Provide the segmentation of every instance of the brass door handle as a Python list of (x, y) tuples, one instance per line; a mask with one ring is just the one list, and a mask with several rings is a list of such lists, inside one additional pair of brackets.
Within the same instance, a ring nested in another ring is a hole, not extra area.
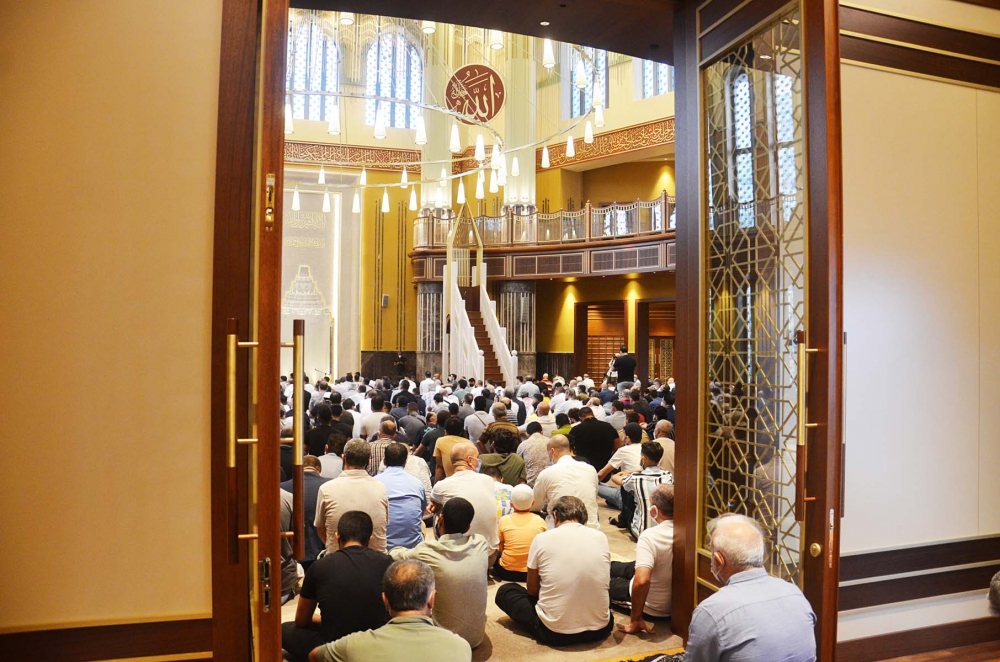
[(806, 348), (805, 334), (804, 330), (798, 330), (796, 334), (798, 372), (797, 377), (797, 429), (798, 434), (796, 452), (795, 481), (795, 499), (794, 508), (795, 520), (801, 522), (805, 519), (805, 502), (815, 501), (815, 497), (807, 497), (806, 492), (807, 450), (806, 452), (807, 429), (818, 427), (818, 423), (807, 423), (806, 401), (808, 368), (807, 363), (807, 355), (819, 350)]
[[(304, 515), (304, 481), (303, 454), (304, 429), (305, 425), (303, 396), (302, 392), (293, 394), (293, 523), (293, 557), (302, 558), (305, 554)], [(295, 388), (301, 391), (305, 382), (304, 377), (304, 320), (298, 319), (293, 321), (293, 383)]]
[(238, 444), (249, 444), (256, 443), (257, 439), (239, 439), (237, 433), (237, 349), (242, 348), (257, 347), (257, 342), (239, 342), (238, 337), (238, 321), (231, 317), (227, 321), (227, 374), (226, 397), (227, 495), (227, 515), (226, 520), (229, 543), (228, 550), (228, 560), (230, 564), (237, 564), (239, 560), (239, 541), (255, 538), (255, 534), (239, 534), (238, 479), (236, 449)]

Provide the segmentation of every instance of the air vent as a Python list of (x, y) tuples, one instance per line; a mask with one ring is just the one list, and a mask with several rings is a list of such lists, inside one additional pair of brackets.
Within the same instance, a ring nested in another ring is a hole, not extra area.
[(513, 276), (520, 276), (537, 275), (537, 258), (534, 256), (515, 256), (513, 259)]
[(542, 275), (546, 275), (559, 274), (561, 271), (561, 259), (559, 255), (550, 256), (541, 256), (537, 258), (537, 274)]
[(614, 251), (614, 267), (616, 271), (635, 271), (638, 267), (638, 255), (636, 249), (622, 249)]
[(412, 265), (413, 273), (413, 278), (424, 278), (425, 272), (425, 267), (426, 261), (423, 259), (418, 259), (413, 261)]
[(503, 257), (489, 257), (483, 259), (487, 270), (487, 278), (498, 278), (506, 276), (506, 259)]
[(591, 254), (591, 271), (595, 273), (614, 271), (614, 258), (613, 251), (596, 251)]
[(568, 274), (574, 274), (583, 273), (584, 267), (583, 253), (577, 253), (575, 254), (564, 254), (562, 257), (562, 272)]
[(666, 250), (667, 257), (666, 262), (667, 268), (670, 270), (676, 270), (676, 243), (674, 242), (667, 243)]
[(446, 258), (434, 258), (433, 267), (434, 278), (444, 278), (444, 270), (446, 262)]
[(641, 247), (637, 249), (638, 267), (640, 269), (656, 268), (660, 266), (660, 246), (648, 246), (646, 247)]

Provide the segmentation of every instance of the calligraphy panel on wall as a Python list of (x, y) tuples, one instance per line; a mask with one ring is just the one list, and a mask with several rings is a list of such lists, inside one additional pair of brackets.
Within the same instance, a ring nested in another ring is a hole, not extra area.
[(488, 122), (500, 112), (505, 100), (505, 87), (499, 75), (490, 67), (480, 64), (472, 64), (461, 68), (450, 78), (446, 87), (446, 103), (448, 109), (483, 122)]

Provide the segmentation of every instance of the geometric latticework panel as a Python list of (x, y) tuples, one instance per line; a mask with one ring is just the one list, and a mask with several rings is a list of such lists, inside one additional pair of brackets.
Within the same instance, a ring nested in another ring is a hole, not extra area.
[(705, 548), (708, 521), (725, 513), (741, 513), (760, 522), (767, 536), (766, 568), (771, 574), (801, 584), (799, 567), (802, 550), (801, 524), (795, 517), (795, 484), (798, 436), (798, 370), (796, 332), (805, 330), (806, 230), (802, 72), (798, 9), (793, 9), (734, 47), (732, 51), (702, 71), (706, 122), (706, 173), (708, 201), (704, 224), (707, 286), (706, 362), (709, 390), (702, 453), (705, 475), (701, 499), (699, 547)]

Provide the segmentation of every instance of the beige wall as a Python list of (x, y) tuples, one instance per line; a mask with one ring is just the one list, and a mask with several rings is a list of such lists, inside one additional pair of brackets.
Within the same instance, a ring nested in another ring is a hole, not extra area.
[[(846, 515), (843, 521), (841, 551), (849, 552), (1000, 533), (1000, 494), (995, 479), (1000, 473), (1000, 428), (995, 424), (994, 383), (1000, 371), (1000, 123), (1000, 93), (847, 65), (842, 68), (844, 172), (844, 321), (848, 339), (845, 367), (846, 395)], [(985, 599), (951, 596), (841, 615), (839, 636), (843, 639), (985, 615)]]
[(4, 360), (0, 362), (0, 402), (3, 409), (3, 461), (0, 465), (0, 566), (6, 570), (0, 600), (0, 628), (206, 614), (211, 610), (209, 493), (209, 364), (214, 166), (222, 1), (146, 2), (34, 2), (0, 3), (0, 145), (0, 179), (4, 184), (4, 237), (0, 244)]

